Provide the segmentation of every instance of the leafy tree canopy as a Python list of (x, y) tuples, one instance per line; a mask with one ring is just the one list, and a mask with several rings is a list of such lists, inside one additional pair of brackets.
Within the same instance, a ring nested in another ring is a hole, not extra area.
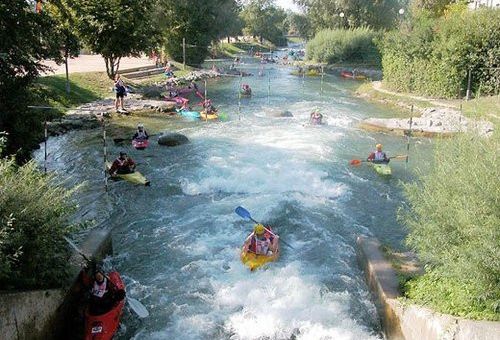
[(79, 34), (85, 43), (94, 52), (101, 54), (105, 59), (108, 76), (112, 79), (119, 69), (120, 58), (127, 56), (139, 56), (141, 52), (147, 52), (153, 49), (158, 43), (160, 39), (160, 34), (153, 21), (152, 14), (156, 0), (70, 0), (76, 15), (76, 26)]

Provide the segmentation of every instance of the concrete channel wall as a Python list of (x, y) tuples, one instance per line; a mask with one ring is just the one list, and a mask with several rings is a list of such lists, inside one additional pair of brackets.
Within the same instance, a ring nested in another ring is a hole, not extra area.
[[(72, 315), (75, 308), (72, 288), (77, 279), (80, 269), (79, 265), (72, 265), (71, 275), (68, 279), (68, 286), (64, 289), (55, 289), (13, 292), (0, 292), (0, 339), (21, 340), (70, 339), (66, 336), (68, 332), (66, 328), (68, 315)], [(112, 253), (111, 231), (107, 229), (93, 229), (79, 248), (89, 257), (102, 258)], [(81, 256), (74, 253), (70, 261), (74, 263), (81, 263)]]
[(439, 313), (420, 306), (402, 304), (398, 299), (401, 295), (396, 274), (390, 263), (385, 258), (380, 249), (381, 244), (374, 238), (359, 236), (357, 240), (357, 247), (358, 259), (365, 272), (368, 285), (373, 292), (382, 322), (382, 326), (388, 339), (425, 340), (491, 340), (500, 339), (500, 322), (481, 321), (469, 320)]

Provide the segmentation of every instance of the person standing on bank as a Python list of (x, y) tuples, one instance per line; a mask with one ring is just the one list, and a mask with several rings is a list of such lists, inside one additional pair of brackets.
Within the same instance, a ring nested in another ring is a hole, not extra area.
[(126, 88), (124, 83), (119, 74), (115, 74), (115, 80), (114, 84), (116, 95), (115, 104), (116, 112), (120, 113), (127, 112), (124, 107), (124, 96), (126, 96)]

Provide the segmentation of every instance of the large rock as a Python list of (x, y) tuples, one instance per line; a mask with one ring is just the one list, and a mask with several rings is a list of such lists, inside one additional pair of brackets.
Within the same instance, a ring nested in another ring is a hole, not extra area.
[(177, 133), (166, 133), (161, 135), (158, 139), (158, 144), (171, 147), (189, 143), (189, 139), (185, 136), (181, 134)]
[(270, 109), (266, 111), (266, 115), (269, 117), (293, 117), (293, 115), (290, 111), (286, 110), (278, 109)]

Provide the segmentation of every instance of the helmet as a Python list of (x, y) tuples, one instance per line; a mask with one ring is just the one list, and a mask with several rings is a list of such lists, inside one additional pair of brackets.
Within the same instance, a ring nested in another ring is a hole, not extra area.
[(378, 149), (382, 149), (382, 146), (384, 145), (380, 144), (376, 144), (376, 148)]
[(255, 225), (254, 229), (254, 233), (257, 235), (261, 235), (265, 232), (265, 228), (262, 224), (258, 224), (256, 225)]
[(144, 128), (144, 125), (141, 123), (139, 123), (137, 127), (138, 128)]
[(121, 156), (125, 156), (128, 154), (126, 152), (122, 151), (118, 154)]

